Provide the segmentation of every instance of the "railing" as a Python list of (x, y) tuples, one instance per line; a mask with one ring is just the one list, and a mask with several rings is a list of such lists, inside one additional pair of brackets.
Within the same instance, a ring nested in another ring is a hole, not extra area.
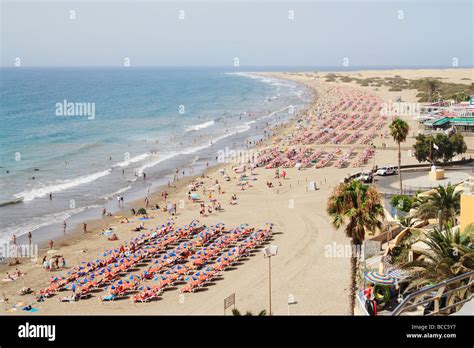
[(365, 300), (364, 296), (363, 291), (359, 290), (356, 294), (356, 315), (369, 316), (370, 316), (365, 306)]
[(472, 177), (468, 180), (464, 182), (463, 193), (466, 194), (473, 195), (474, 193), (474, 176), (470, 176)]
[[(445, 168), (452, 166), (465, 165), (470, 164), (474, 164), (474, 159), (470, 158), (465, 158), (467, 159), (456, 161), (451, 161), (446, 163), (438, 162), (435, 163), (436, 166), (441, 168)], [(421, 163), (419, 164), (402, 165), (400, 169), (414, 169), (419, 168), (430, 169), (432, 165), (432, 163)]]
[[(398, 316), (409, 311), (419, 309), (419, 307), (427, 304), (434, 303), (434, 308), (427, 316), (436, 315), (450, 314), (459, 310), (463, 304), (469, 302), (474, 296), (472, 292), (474, 285), (474, 270), (461, 275), (442, 282), (434, 286), (418, 291), (407, 296), (389, 315), (394, 316)], [(441, 298), (447, 298), (445, 303), (441, 308), (440, 303)]]

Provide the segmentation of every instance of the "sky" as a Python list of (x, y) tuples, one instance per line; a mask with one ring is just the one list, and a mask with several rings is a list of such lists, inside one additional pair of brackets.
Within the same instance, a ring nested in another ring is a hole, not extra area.
[(235, 66), (237, 61), (240, 68), (248, 66), (341, 67), (470, 67), (474, 65), (473, 51), (474, 13), (472, 0), (396, 1), (385, 0), (287, 1), (148, 1), (45, 1), (1, 0), (1, 43), (0, 66), (13, 67), (20, 57), (21, 66), (122, 66), (128, 61), (131, 66)]

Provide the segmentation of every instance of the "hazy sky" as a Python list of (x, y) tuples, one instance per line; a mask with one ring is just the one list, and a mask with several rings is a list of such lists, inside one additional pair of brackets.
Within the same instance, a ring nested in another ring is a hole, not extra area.
[[(78, 1), (41, 1), (1, 0), (1, 66), (13, 66), (16, 57), (20, 57), (22, 66), (123, 66), (125, 57), (129, 58), (132, 66), (233, 66), (235, 56), (239, 59), (240, 67), (251, 66), (343, 66), (344, 57), (350, 66), (450, 66), (457, 60), (459, 66), (473, 66), (473, 0), (419, 1), (249, 1), (169, 1)], [(179, 19), (180, 10), (184, 11), (185, 19)], [(71, 10), (75, 11), (75, 19), (71, 19)], [(289, 18), (294, 12), (294, 19)]]

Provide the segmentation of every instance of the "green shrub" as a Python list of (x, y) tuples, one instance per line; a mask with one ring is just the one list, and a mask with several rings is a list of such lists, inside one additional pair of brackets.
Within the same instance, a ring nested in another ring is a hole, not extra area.
[(397, 196), (393, 196), (390, 200), (391, 205), (401, 211), (405, 212), (409, 212), (412, 207), (413, 203), (413, 199), (409, 196), (403, 195), (395, 195)]

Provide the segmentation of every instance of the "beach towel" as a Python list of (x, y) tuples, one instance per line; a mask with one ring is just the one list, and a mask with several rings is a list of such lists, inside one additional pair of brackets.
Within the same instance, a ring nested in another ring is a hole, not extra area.
[(30, 312), (37, 312), (39, 309), (38, 308), (34, 308), (30, 306), (26, 306), (28, 307), (21, 308), (25, 311)]

